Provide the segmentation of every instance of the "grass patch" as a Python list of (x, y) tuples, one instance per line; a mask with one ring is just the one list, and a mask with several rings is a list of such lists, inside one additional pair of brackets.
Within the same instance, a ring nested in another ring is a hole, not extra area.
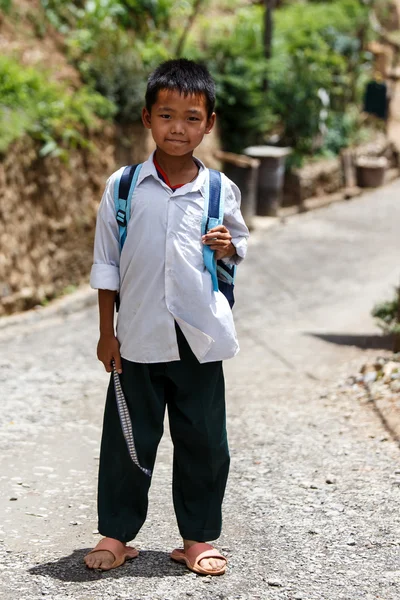
[(15, 59), (2, 56), (0, 60), (0, 153), (4, 153), (12, 142), (26, 134), (42, 143), (41, 153), (42, 157), (49, 154), (57, 156), (65, 155), (69, 149), (87, 147), (90, 133), (100, 129), (102, 125), (101, 120), (111, 118), (116, 110), (114, 104), (85, 85), (75, 92), (61, 83), (50, 82), (48, 74), (32, 67), (23, 66)]

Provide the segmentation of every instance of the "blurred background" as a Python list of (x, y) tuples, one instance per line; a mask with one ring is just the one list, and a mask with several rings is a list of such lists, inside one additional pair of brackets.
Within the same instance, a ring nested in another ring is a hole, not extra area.
[[(0, 515), (0, 600), (68, 599), (173, 600), (257, 600), (291, 598), (301, 600), (399, 600), (400, 402), (400, 311), (399, 292), (400, 0), (0, 0), (0, 481)], [(136, 542), (143, 557), (115, 574), (102, 575), (84, 571), (82, 558), (99, 540), (96, 522), (96, 483), (104, 394), (108, 377), (95, 355), (98, 325), (96, 294), (88, 285), (97, 208), (108, 176), (120, 166), (145, 160), (153, 149), (151, 137), (139, 122), (148, 75), (162, 60), (182, 56), (206, 63), (217, 83), (217, 127), (195, 152), (208, 166), (222, 169), (241, 187), (243, 215), (252, 231), (248, 257), (238, 271), (234, 314), (242, 351), (237, 360), (226, 362), (231, 472), (225, 503), (227, 517), (219, 546), (228, 556), (231, 568), (226, 578), (197, 578), (169, 560), (167, 551), (179, 543), (169, 493), (172, 451), (167, 435), (160, 445), (148, 519)], [(385, 335), (376, 328), (371, 311)]]
[(148, 74), (164, 59), (183, 56), (206, 63), (217, 83), (218, 128), (199, 148), (198, 156), (210, 166), (224, 169), (243, 189), (243, 211), (251, 228), (261, 216), (283, 216), (312, 207), (317, 200), (338, 192), (349, 198), (359, 193), (361, 187), (374, 187), (397, 175), (400, 120), (400, 0), (213, 0), (0, 0), (0, 316), (41, 305), (87, 281), (91, 260), (96, 211), (106, 178), (119, 166), (145, 160), (152, 149), (152, 140), (139, 121)]

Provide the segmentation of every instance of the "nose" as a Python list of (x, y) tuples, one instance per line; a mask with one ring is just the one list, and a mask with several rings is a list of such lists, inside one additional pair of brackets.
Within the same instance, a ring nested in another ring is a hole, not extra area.
[(184, 135), (185, 133), (185, 126), (183, 121), (179, 119), (174, 119), (171, 129), (171, 133), (176, 134), (180, 134)]

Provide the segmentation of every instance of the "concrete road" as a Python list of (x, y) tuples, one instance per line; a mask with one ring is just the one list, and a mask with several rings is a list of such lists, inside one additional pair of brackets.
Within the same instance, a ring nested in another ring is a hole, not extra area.
[(217, 545), (229, 556), (229, 573), (222, 578), (198, 577), (168, 559), (168, 552), (179, 544), (170, 495), (171, 445), (168, 436), (162, 441), (153, 482), (148, 520), (134, 544), (142, 551), (139, 559), (107, 575), (89, 572), (81, 565), (85, 551), (98, 541), (95, 501), (96, 480), (102, 413), (107, 376), (95, 359), (97, 311), (92, 307), (67, 316), (52, 314), (36, 323), (24, 322), (0, 330), (1, 447), (0, 600), (44, 598), (87, 600), (216, 600), (273, 599), (320, 600), (399, 599), (399, 518), (400, 476), (399, 451), (364, 396), (338, 385), (370, 356), (380, 353), (378, 333), (369, 315), (372, 304), (389, 296), (399, 276), (400, 181), (395, 183), (351, 201), (294, 217), (266, 232), (253, 234), (249, 257), (240, 270), (235, 311), (242, 350), (238, 358), (226, 363), (228, 410), (232, 467), (226, 498), (224, 532)]

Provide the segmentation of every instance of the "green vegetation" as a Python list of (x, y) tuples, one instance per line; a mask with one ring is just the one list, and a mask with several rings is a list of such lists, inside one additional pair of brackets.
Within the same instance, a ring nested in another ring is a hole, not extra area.
[[(368, 30), (368, 10), (356, 0), (338, 0), (330, 3), (293, 4), (276, 13), (276, 31), (273, 57), (270, 68), (271, 101), (274, 113), (279, 114), (283, 125), (282, 138), (283, 143), (294, 147), (299, 157), (316, 153), (325, 154), (336, 153), (356, 137), (360, 125), (358, 115), (363, 91), (368, 75), (370, 59), (364, 48)], [(359, 110), (353, 111), (355, 105)]]
[(393, 299), (377, 304), (373, 309), (371, 314), (377, 320), (377, 324), (383, 331), (386, 334), (392, 335), (394, 337), (393, 352), (397, 353), (400, 352), (400, 287), (397, 287)]
[(0, 0), (0, 11), (3, 11), (8, 14), (12, 7), (12, 0)]
[(266, 142), (273, 136), (282, 145), (292, 146), (295, 151), (290, 160), (299, 165), (305, 157), (337, 154), (341, 148), (364, 139), (367, 133), (360, 123), (360, 107), (364, 87), (369, 75), (371, 56), (364, 50), (369, 33), (368, 9), (357, 0), (335, 0), (331, 2), (288, 2), (274, 13), (275, 25), (271, 60), (267, 62), (264, 56), (263, 39), (263, 8), (259, 6), (245, 6), (218, 20), (203, 17), (197, 29), (204, 33), (191, 36), (187, 54), (195, 59), (204, 61), (210, 69), (217, 83), (218, 106), (224, 108), (218, 115), (225, 150), (240, 152), (246, 145)]
[[(204, 62), (210, 69), (217, 83), (217, 108), (224, 149), (239, 152), (247, 145), (268, 142), (273, 135), (280, 145), (291, 145), (295, 151), (291, 160), (298, 165), (306, 157), (337, 154), (341, 148), (358, 141), (364, 134), (359, 117), (363, 90), (369, 76), (371, 56), (365, 50), (369, 34), (368, 13), (371, 7), (359, 0), (288, 0), (274, 11), (274, 33), (271, 60), (265, 60), (263, 44), (263, 6), (235, 0), (212, 3), (208, 0), (41, 0), (43, 12), (38, 33), (45, 36), (46, 28), (54, 27), (63, 35), (68, 58), (78, 69), (86, 86), (79, 93), (72, 95), (58, 87), (42, 93), (41, 102), (52, 106), (41, 111), (30, 104), (11, 104), (0, 126), (0, 144), (3, 150), (10, 141), (25, 131), (51, 144), (84, 144), (84, 129), (96, 121), (93, 115), (110, 116), (114, 105), (114, 119), (120, 123), (136, 122), (140, 117), (147, 76), (160, 61), (174, 57), (183, 49), (183, 55)], [(109, 101), (101, 104), (98, 95), (89, 90), (95, 90)], [(17, 87), (23, 79), (23, 73), (16, 71)], [(64, 98), (61, 109), (55, 98), (58, 94)], [(10, 4), (10, 0), (0, 0), (0, 6)]]
[[(343, 147), (355, 142), (366, 132), (361, 131), (359, 114), (363, 91), (369, 73), (371, 56), (364, 50), (368, 34), (368, 9), (356, 0), (337, 0), (332, 2), (289, 2), (275, 12), (275, 23), (272, 58), (268, 63), (264, 57), (263, 40), (263, 7), (251, 6), (236, 11), (234, 16), (215, 21), (204, 18), (200, 28), (205, 32), (201, 38), (192, 39), (191, 56), (204, 61), (210, 68), (217, 82), (219, 106), (223, 107), (219, 118), (225, 150), (241, 151), (247, 144), (265, 142), (274, 133), (281, 145), (291, 145), (295, 151), (291, 160), (298, 164), (307, 156), (336, 154)], [(266, 77), (269, 88), (264, 91), (263, 82)]]
[(88, 132), (96, 130), (101, 124), (100, 118), (111, 118), (115, 109), (110, 102), (99, 94), (84, 86), (77, 91), (72, 91), (59, 84), (49, 82), (46, 73), (23, 66), (13, 59), (2, 56), (0, 60), (0, 152), (4, 152), (10, 143), (24, 134), (28, 134), (42, 143), (41, 155), (52, 154), (61, 155), (68, 149), (87, 145)]
[(84, 37), (90, 32), (93, 37), (94, 45), (96, 36), (100, 31), (106, 29), (110, 31), (120, 28), (135, 31), (140, 38), (156, 29), (165, 30), (170, 28), (172, 14), (177, 12), (181, 15), (190, 8), (190, 2), (183, 0), (177, 2), (171, 0), (40, 0), (48, 19), (54, 27), (66, 34), (72, 33), (78, 30), (85, 30)]
[(372, 316), (377, 319), (377, 324), (385, 333), (400, 336), (400, 289), (397, 289), (395, 294), (392, 300), (387, 301), (377, 304), (372, 311)]
[(263, 137), (271, 128), (278, 118), (272, 111), (263, 88), (263, 82), (267, 66), (262, 50), (262, 10), (260, 6), (237, 10), (234, 17), (225, 17), (220, 20), (203, 18), (200, 24), (203, 37), (199, 39), (191, 39), (186, 54), (189, 58), (204, 62), (211, 72), (216, 82), (217, 92), (217, 106), (218, 120), (224, 149), (234, 152), (240, 152), (248, 145), (262, 141)]
[(69, 59), (79, 70), (85, 82), (114, 103), (117, 108), (115, 118), (120, 123), (135, 122), (140, 118), (147, 78), (151, 71), (161, 62), (175, 55), (182, 32), (182, 24), (186, 23), (192, 7), (191, 0), (161, 0), (157, 2), (153, 0), (79, 0), (72, 1), (57, 0), (41, 0), (47, 20), (65, 36)]

